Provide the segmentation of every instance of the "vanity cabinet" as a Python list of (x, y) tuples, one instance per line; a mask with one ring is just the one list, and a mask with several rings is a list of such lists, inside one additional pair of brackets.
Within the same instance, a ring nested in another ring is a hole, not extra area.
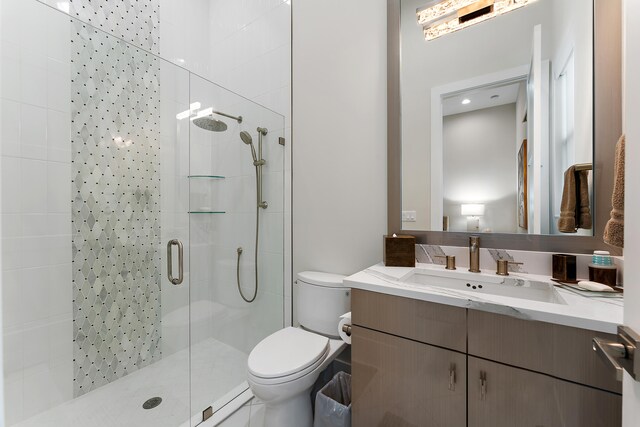
[(562, 379), (621, 394), (622, 390), (621, 382), (617, 381), (612, 373), (602, 362), (592, 348), (592, 337), (599, 337), (609, 341), (618, 341), (614, 335), (549, 323), (524, 320), (508, 316), (475, 310), (468, 310), (468, 354), (474, 356), (550, 375)]
[(414, 426), (453, 427), (466, 425), (466, 355), (449, 350), (357, 326), (352, 327), (352, 422), (353, 426)]
[(352, 419), (354, 427), (384, 426), (459, 426), (482, 427), (486, 426), (561, 427), (615, 427), (621, 425), (621, 386), (591, 348), (591, 338), (595, 336), (616, 340), (613, 335), (548, 323), (531, 321), (508, 316), (361, 290), (352, 289)]
[(416, 426), (451, 427), (466, 426), (466, 309), (354, 289), (352, 295), (352, 423), (354, 427), (385, 426)]
[(546, 375), (469, 356), (468, 361), (468, 427), (475, 427), (609, 427), (621, 425), (621, 395), (562, 380)]

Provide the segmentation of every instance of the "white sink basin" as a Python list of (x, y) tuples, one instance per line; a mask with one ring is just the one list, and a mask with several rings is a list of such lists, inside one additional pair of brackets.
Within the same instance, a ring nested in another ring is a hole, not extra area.
[(485, 295), (492, 295), (558, 304), (567, 304), (551, 283), (530, 280), (514, 276), (499, 276), (494, 274), (480, 273), (473, 273), (461, 270), (429, 269), (417, 268), (399, 280), (411, 285), (426, 286), (452, 290), (468, 294)]

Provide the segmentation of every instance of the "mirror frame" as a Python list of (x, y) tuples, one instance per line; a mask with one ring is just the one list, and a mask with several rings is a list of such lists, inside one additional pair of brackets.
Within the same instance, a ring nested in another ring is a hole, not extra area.
[(593, 125), (594, 155), (594, 189), (593, 236), (533, 235), (525, 234), (451, 232), (402, 229), (402, 158), (401, 73), (400, 14), (401, 0), (387, 0), (387, 174), (388, 178), (387, 199), (388, 232), (415, 236), (417, 243), (447, 246), (468, 246), (468, 236), (479, 233), (484, 248), (573, 253), (589, 253), (594, 250), (601, 249), (610, 251), (612, 255), (622, 255), (622, 249), (604, 243), (603, 238), (604, 229), (610, 215), (614, 175), (613, 169), (616, 143), (622, 133), (622, 0), (594, 0), (594, 48), (593, 81), (594, 115)]

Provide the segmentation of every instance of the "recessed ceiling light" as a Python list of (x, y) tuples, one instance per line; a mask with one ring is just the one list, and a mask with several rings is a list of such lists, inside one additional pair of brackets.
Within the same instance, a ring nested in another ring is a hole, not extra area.
[(471, 102), (471, 100), (469, 99), (465, 99), (460, 102), (464, 105), (470, 104)]

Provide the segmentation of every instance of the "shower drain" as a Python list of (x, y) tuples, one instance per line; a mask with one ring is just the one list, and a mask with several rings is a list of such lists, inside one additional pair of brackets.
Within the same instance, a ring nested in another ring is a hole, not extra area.
[(141, 406), (145, 409), (152, 409), (160, 405), (162, 401), (162, 398), (158, 397), (153, 397), (144, 402), (145, 403)]

